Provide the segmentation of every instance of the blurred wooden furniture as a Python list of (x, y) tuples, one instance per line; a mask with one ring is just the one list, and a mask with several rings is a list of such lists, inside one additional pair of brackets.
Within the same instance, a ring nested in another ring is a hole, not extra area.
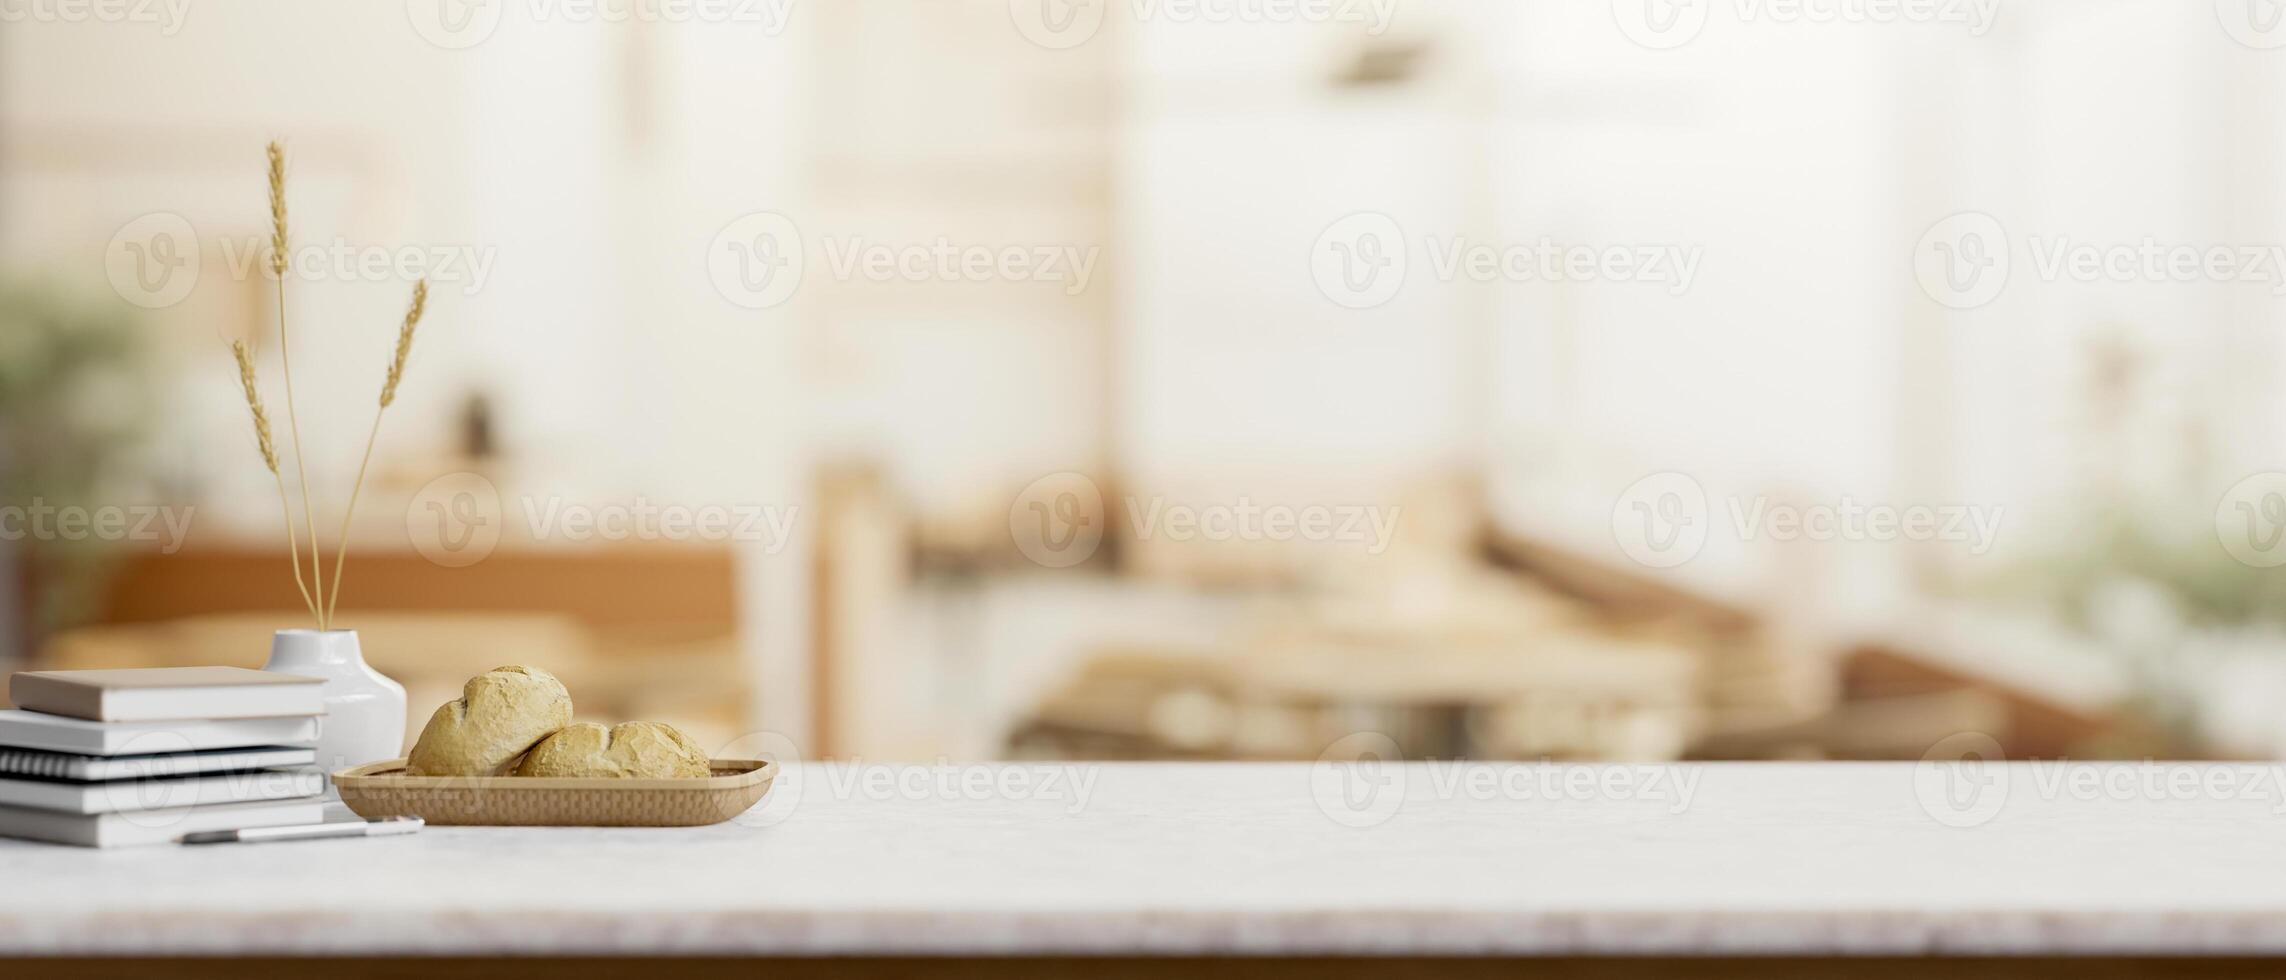
[[(499, 612), (557, 613), (594, 628), (644, 627), (692, 634), (729, 633), (737, 627), (734, 556), (729, 548), (662, 546), (594, 548), (500, 548), (482, 561), (462, 568), (441, 567), (408, 550), (353, 551), (346, 562), (343, 611)], [(100, 623), (152, 622), (188, 616), (232, 612), (277, 612), (290, 616), (301, 607), (285, 556), (273, 549), (187, 549), (174, 555), (140, 554), (131, 559), (112, 584)]]
[[(583, 720), (653, 719), (676, 723), (711, 749), (747, 731), (748, 675), (738, 644), (733, 556), (728, 549), (677, 546), (580, 549), (500, 549), (476, 565), (442, 568), (411, 552), (351, 552), (339, 625), (359, 631), (369, 663), (407, 687), (408, 739), (416, 737), (437, 705), (456, 697), (465, 678), (505, 663), (542, 665), (566, 681)], [(33, 654), (34, 667), (59, 668), (225, 664), (258, 667), (265, 661), (273, 630), (308, 625), (283, 554), (250, 549), (138, 555), (117, 576), (98, 624), (62, 633)]]

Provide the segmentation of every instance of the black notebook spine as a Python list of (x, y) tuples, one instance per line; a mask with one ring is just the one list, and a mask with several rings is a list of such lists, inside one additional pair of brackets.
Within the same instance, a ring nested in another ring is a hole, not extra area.
[(67, 754), (33, 750), (0, 748), (0, 775), (14, 775), (58, 779), (84, 779), (86, 758)]

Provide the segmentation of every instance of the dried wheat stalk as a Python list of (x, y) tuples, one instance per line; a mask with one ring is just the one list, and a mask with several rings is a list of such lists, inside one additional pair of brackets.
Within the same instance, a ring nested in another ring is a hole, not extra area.
[[(312, 572), (317, 596), (322, 597), (325, 593), (306, 468), (305, 456), (299, 432), (286, 323), (284, 282), (288, 264), (288, 243), (284, 156), (280, 145), (274, 141), (267, 145), (269, 200), (272, 223), (272, 252), (270, 265), (275, 277), (280, 351), (288, 403), (289, 426), (302, 498), (304, 523), (312, 542)], [(319, 630), (326, 630), (329, 625), (322, 606), (316, 608)], [(295, 558), (298, 577), (298, 554)]]
[(338, 602), (350, 526), (385, 411), (394, 402), (418, 324), (424, 313), (428, 290), (425, 280), (417, 283), (410, 308), (403, 320), (372, 428), (345, 513), (337, 551), (333, 592), (327, 594), (322, 567), (322, 545), (317, 535), (295, 405), (285, 309), (283, 283), (290, 266), (283, 150), (275, 141), (267, 145), (269, 200), (273, 239), (269, 267), (277, 283), (279, 340), (296, 468), (302, 494), (303, 522), (312, 543), (311, 581), (304, 582), (292, 510), (267, 417), (258, 397), (251, 360), (243, 342), (234, 342), (242, 386), (255, 421), (259, 446), (266, 466), (276, 479), (289, 535), (289, 548), (297, 584), (321, 631), (331, 629)]
[(428, 290), (425, 279), (416, 283), (410, 306), (402, 322), (391, 364), (388, 369), (373, 423), (345, 514), (341, 534), (337, 540), (337, 555), (333, 591), (324, 616), (329, 622), (338, 603), (343, 573), (343, 566), (352, 518), (386, 409), (392, 405), (410, 352), (416, 329), (425, 309)]
[(243, 393), (251, 414), (257, 437), (258, 449), (268, 471), (272, 473), (279, 492), (282, 510), (285, 514), (296, 582), (306, 606), (315, 618), (318, 614), (317, 606), (304, 579), (299, 561), (298, 541), (269, 422), (258, 392), (254, 367), (244, 341), (233, 341), (232, 349), (237, 365)]

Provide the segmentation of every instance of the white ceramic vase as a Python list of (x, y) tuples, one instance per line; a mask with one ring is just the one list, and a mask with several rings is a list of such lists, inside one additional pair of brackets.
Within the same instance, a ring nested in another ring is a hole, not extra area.
[(265, 670), (322, 678), (327, 714), (321, 725), (316, 763), (327, 772), (400, 757), (406, 726), (406, 696), (404, 687), (369, 667), (363, 659), (358, 634), (352, 630), (277, 630)]

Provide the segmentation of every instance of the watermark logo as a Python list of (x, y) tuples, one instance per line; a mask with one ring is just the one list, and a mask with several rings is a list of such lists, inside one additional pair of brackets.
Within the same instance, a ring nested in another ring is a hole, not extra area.
[(1008, 511), (1008, 524), (1012, 539), (1021, 554), (1038, 565), (1051, 568), (1069, 567), (1087, 561), (1100, 546), (1108, 520), (1101, 491), (1092, 479), (1075, 472), (1059, 472), (1035, 480), (1019, 493)]
[(792, 297), (801, 284), (805, 268), (805, 247), (801, 232), (791, 219), (777, 212), (757, 212), (741, 216), (724, 227), (709, 244), (706, 257), (710, 277), (717, 291), (733, 304), (749, 309), (766, 309), (780, 305)]
[[(657, 23), (739, 24), (756, 26), (769, 35), (781, 33), (790, 21), (792, 0), (522, 0), (529, 20), (536, 22), (561, 22), (582, 24)], [(407, 0), (407, 17), (416, 33), (428, 42), (442, 48), (457, 50), (472, 47), (489, 38), (496, 31), (508, 0)]]
[(1669, 472), (1645, 477), (1618, 495), (1611, 518), (1615, 542), (1629, 558), (1649, 568), (1671, 568), (1689, 561), (1701, 551), (1713, 527), (1726, 525), (1736, 540), (1812, 541), (1939, 542), (1965, 545), (1972, 556), (1988, 553), (2005, 518), (2005, 508), (1951, 504), (1895, 506), (1844, 495), (1834, 501), (1809, 503), (1773, 502), (1766, 496), (1724, 497), (1720, 515), (1715, 514), (1701, 485), (1687, 475)]
[(1964, 310), (1985, 306), (1999, 296), (2010, 276), (2010, 251), (2005, 230), (1997, 219), (1980, 212), (1960, 212), (1938, 221), (1927, 230), (1916, 245), (1913, 255), (1915, 276), (1926, 296), (1951, 309)]
[(1034, 45), (1053, 50), (1065, 50), (1084, 44), (1093, 37), (1100, 28), (1111, 0), (1008, 0), (1011, 19), (1018, 32)]
[(1311, 766), (1311, 796), (1323, 814), (1343, 827), (1370, 828), (1398, 817), (1408, 803), (1425, 800), (1481, 803), (1516, 802), (1567, 805), (1617, 803), (1658, 805), (1668, 817), (1681, 814), (1691, 807), (1703, 768), (1689, 765), (1653, 765), (1485, 762), (1460, 759), (1433, 760), (1407, 765), (1395, 740), (1378, 732), (1348, 734), (1327, 747)]
[(1391, 545), (1402, 510), (1400, 506), (1261, 503), (1243, 494), (1231, 501), (1204, 504), (1172, 503), (1159, 496), (1123, 498), (1136, 540), (1209, 541), (1325, 542), (1359, 546), (1366, 555), (1379, 556)]
[(928, 243), (889, 244), (871, 241), (861, 236), (827, 237), (823, 244), (831, 274), (837, 281), (906, 282), (991, 282), (1045, 283), (1060, 286), (1066, 296), (1082, 293), (1090, 282), (1101, 249), (1096, 246), (1064, 245), (995, 245), (955, 243), (941, 236)]
[(2131, 241), (2085, 241), (2062, 235), (2028, 235), (2014, 242), (1997, 219), (1978, 212), (1961, 212), (1935, 223), (1921, 239), (1914, 253), (1916, 277), (1926, 295), (1952, 309), (1972, 309), (1993, 302), (2009, 283), (2016, 248), (2031, 259), (2029, 270), (2040, 282), (2084, 284), (2264, 284), (2272, 296), (2286, 296), (2286, 245), (2271, 243), (2238, 244), (2173, 242), (2150, 236)]
[[(483, 287), (497, 258), (497, 248), (466, 245), (413, 245), (393, 246), (361, 245), (337, 238), (328, 241), (289, 247), (287, 275), (299, 281), (405, 282), (426, 281), (441, 289), (458, 284), (463, 295), (473, 295)], [(220, 239), (217, 247), (233, 282), (275, 276), (266, 261), (271, 249), (267, 239), (249, 237)]]
[(1057, 765), (1010, 763), (988, 764), (957, 764), (942, 756), (932, 764), (877, 764), (858, 759), (826, 761), (820, 767), (826, 790), (837, 800), (871, 803), (906, 802), (1008, 802), (1057, 804), (1064, 815), (1076, 815), (1088, 806), (1101, 771), (1098, 765), (1069, 763)]
[(1987, 734), (1970, 732), (1951, 735), (1932, 746), (1914, 766), (1913, 789), (1916, 800), (1933, 820), (1948, 827), (1965, 828), (1979, 826), (1992, 820), (2006, 804), (2010, 786), (2005, 756), (1998, 742)]
[(1380, 213), (1358, 212), (1336, 220), (1320, 233), (1310, 254), (1312, 276), (1322, 294), (1338, 305), (1352, 310), (1379, 307), (1395, 297), (1406, 279), (1408, 260), (1404, 232), (1394, 219)]
[[(1398, 0), (1127, 0), (1128, 13), (1138, 23), (1157, 21), (1181, 25), (1348, 24), (1360, 26), (1368, 37), (1384, 34), (1394, 21)], [(1034, 44), (1053, 50), (1067, 50), (1085, 43), (1096, 35), (1115, 0), (1009, 0), (1010, 18), (1019, 33)]]
[(138, 307), (154, 309), (172, 306), (187, 297), (198, 281), (202, 266), (201, 246), (194, 226), (179, 214), (161, 212), (142, 215), (126, 223), (113, 235), (105, 251), (105, 272), (112, 287), (121, 298)]
[[(962, 243), (941, 236), (924, 242), (883, 243), (862, 236), (822, 236), (823, 273), (836, 281), (884, 283), (971, 283), (1004, 282), (1046, 284), (1074, 296), (1089, 286), (1101, 252), (1099, 246), (1074, 244)], [(784, 304), (796, 294), (811, 268), (808, 239), (794, 221), (777, 211), (746, 214), (726, 225), (707, 246), (706, 263), (716, 291), (736, 305), (750, 309), (764, 309)]]
[(1914, 796), (1931, 819), (1950, 828), (1975, 828), (1995, 820), (2014, 799), (2071, 803), (2078, 813), (2091, 807), (2123, 804), (2202, 805), (2201, 813), (2211, 812), (2204, 805), (2258, 803), (2268, 817), (2286, 816), (2286, 763), (2184, 763), (2148, 759), (2113, 762), (2085, 762), (2056, 759), (2034, 759), (2009, 763), (1995, 739), (1980, 733), (1961, 733), (1938, 742), (1914, 768)]
[[(1674, 296), (1686, 291), (1695, 279), (1703, 248), (1674, 244), (1604, 244), (1561, 243), (1546, 237), (1530, 242), (1477, 242), (1464, 236), (1424, 237), (1419, 244), (1429, 271), (1438, 282), (1517, 283), (1613, 282), (1657, 284)], [(1311, 275), (1322, 295), (1347, 309), (1367, 309), (1387, 303), (1400, 292), (1412, 267), (1411, 245), (1401, 226), (1387, 215), (1360, 211), (1333, 222), (1316, 238), (1311, 251)]]
[(456, 50), (471, 47), (489, 38), (498, 27), (506, 0), (407, 0), (406, 10), (409, 22), (417, 34), (433, 46)]
[(2235, 41), (2250, 48), (2269, 51), (2286, 45), (2286, 0), (2214, 0), (2215, 13), (2222, 28)]
[[(1320, 543), (1354, 546), (1369, 556), (1379, 556), (1391, 546), (1403, 509), (1397, 505), (1262, 502), (1246, 495), (1203, 503), (1171, 500), (1163, 495), (1130, 495), (1121, 499), (1133, 538), (1138, 541)], [(1064, 472), (1040, 478), (1015, 497), (1008, 515), (1011, 536), (1021, 553), (1043, 567), (1060, 568), (1082, 563), (1097, 550), (1110, 519), (1098, 486), (1082, 474)]]
[(196, 508), (157, 505), (103, 506), (57, 505), (35, 496), (29, 504), (0, 506), (0, 541), (156, 543), (163, 554), (173, 555), (185, 543)]
[[(289, 247), (286, 276), (298, 281), (408, 282), (425, 280), (439, 289), (458, 284), (463, 295), (473, 295), (485, 285), (497, 258), (497, 248), (467, 245), (397, 246), (361, 245), (337, 238)], [(175, 305), (188, 296), (204, 272), (207, 244), (188, 220), (174, 213), (156, 212), (131, 220), (114, 235), (104, 255), (106, 274), (116, 293), (134, 305), (154, 309)], [(271, 242), (265, 235), (214, 238), (211, 246), (221, 259), (221, 271), (233, 282), (276, 277), (270, 264)]]
[(0, 0), (0, 24), (35, 23), (126, 23), (158, 26), (161, 37), (173, 37), (185, 23), (190, 0)]
[[(2000, 0), (1732, 0), (1731, 8), (1740, 23), (1885, 25), (1908, 24), (1937, 24), (1963, 26), (1972, 37), (1983, 37), (1996, 24)], [(1623, 34), (1639, 45), (1656, 50), (1674, 49), (1695, 40), (1703, 29), (1714, 0), (1613, 0), (1613, 16)]]
[(2232, 558), (2250, 567), (2271, 568), (2286, 564), (2286, 523), (2286, 473), (2266, 472), (2249, 476), (2231, 487), (2218, 502), (2213, 516), (2218, 542)]
[[(701, 542), (759, 544), (767, 553), (777, 553), (790, 541), (800, 508), (757, 504), (690, 504), (656, 501), (640, 494), (628, 501), (594, 504), (553, 496), (524, 495), (515, 500), (526, 539), (536, 542)], [(408, 531), (418, 552), (444, 567), (465, 567), (485, 560), (497, 546), (509, 516), (494, 485), (480, 475), (464, 472), (438, 477), (417, 494), (407, 514)]]
[(483, 476), (468, 472), (455, 472), (433, 479), (414, 495), (405, 514), (407, 534), (416, 551), (432, 563), (447, 568), (463, 568), (485, 560), (497, 546), (506, 523), (501, 498), (494, 484)]
[(1581, 282), (1647, 283), (1663, 285), (1670, 295), (1680, 295), (1690, 288), (1704, 252), (1702, 247), (1671, 244), (1647, 245), (1590, 245), (1559, 243), (1545, 237), (1530, 243), (1479, 243), (1457, 236), (1444, 239), (1428, 239), (1423, 243), (1435, 276), (1440, 283), (1465, 279), (1478, 283)]
[(1093, 764), (958, 763), (941, 756), (928, 764), (876, 763), (857, 758), (805, 761), (797, 743), (781, 733), (765, 731), (743, 734), (713, 752), (711, 758), (768, 762), (777, 767), (769, 792), (760, 803), (731, 819), (744, 827), (770, 827), (795, 818), (805, 804), (821, 800), (874, 806), (897, 803), (964, 803), (1009, 802), (1049, 807), (1067, 816), (1083, 812), (1093, 800), (1103, 767)]
[(1403, 806), (1407, 789), (1403, 754), (1394, 740), (1381, 733), (1359, 731), (1338, 739), (1321, 752), (1311, 766), (1309, 775), (1311, 794), (1321, 812), (1340, 825), (1359, 829), (1376, 826), (1394, 817)]
[(306, 797), (322, 788), (322, 775), (307, 770), (269, 769), (205, 774), (200, 780), (113, 779), (92, 784), (100, 800), (95, 803), (98, 812), (114, 814), (124, 824), (145, 828), (172, 827), (197, 811), (202, 787), (220, 783), (227, 787), (225, 798), (239, 800), (280, 800)]
[(1679, 47), (1695, 39), (1706, 25), (1712, 0), (1612, 0), (1612, 12), (1619, 29), (1634, 43), (1649, 49), (1664, 50)]
[(559, 540), (577, 543), (596, 541), (697, 541), (723, 543), (759, 543), (771, 554), (780, 551), (790, 539), (800, 508), (757, 504), (705, 504), (659, 503), (639, 494), (631, 502), (594, 505), (567, 501), (560, 497), (527, 496), (518, 499), (530, 538), (535, 541)]
[(1611, 517), (1614, 542), (1632, 560), (1649, 568), (1669, 568), (1688, 562), (1704, 547), (1711, 525), (1707, 496), (1699, 482), (1683, 473), (1668, 472), (1649, 475), (1629, 486), (1620, 496)]
[(802, 764), (803, 757), (797, 744), (789, 736), (773, 731), (758, 731), (741, 735), (717, 749), (709, 758), (769, 762), (777, 767), (768, 792), (762, 801), (733, 818), (733, 822), (743, 827), (767, 827), (783, 823), (794, 814), (804, 797), (809, 767)]

